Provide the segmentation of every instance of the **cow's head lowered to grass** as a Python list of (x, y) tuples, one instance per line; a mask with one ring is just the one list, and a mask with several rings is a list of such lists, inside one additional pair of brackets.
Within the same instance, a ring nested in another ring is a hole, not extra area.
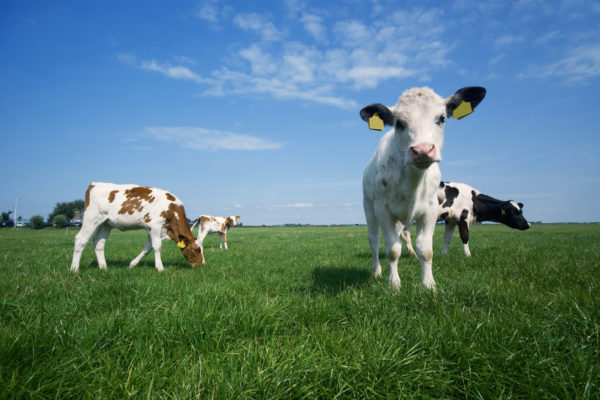
[(443, 146), (445, 120), (453, 116), (459, 119), (469, 114), (482, 100), (487, 92), (483, 87), (467, 87), (459, 90), (445, 100), (428, 87), (410, 89), (404, 92), (395, 106), (389, 107), (378, 103), (369, 105), (360, 110), (360, 117), (368, 123), (372, 118), (380, 118), (385, 125), (391, 126), (395, 129), (398, 148), (406, 150), (403, 164), (410, 165), (419, 169), (426, 169), (433, 163), (441, 161), (441, 151)]

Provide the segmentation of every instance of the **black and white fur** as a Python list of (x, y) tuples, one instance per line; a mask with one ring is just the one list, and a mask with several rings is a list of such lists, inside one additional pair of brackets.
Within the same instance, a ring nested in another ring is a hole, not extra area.
[[(440, 182), (438, 193), (439, 208), (438, 213), (438, 221), (445, 221), (445, 230), (442, 254), (447, 254), (449, 245), (452, 239), (455, 227), (458, 226), (460, 235), (463, 245), (465, 256), (470, 257), (471, 253), (468, 245), (469, 237), (469, 227), (476, 222), (492, 221), (504, 224), (514, 229), (525, 230), (531, 226), (523, 216), (523, 203), (518, 203), (512, 200), (504, 201), (493, 198), (482, 193), (476, 189), (463, 183), (445, 182)], [(406, 229), (402, 232), (401, 237), (405, 243), (409, 252), (414, 255), (414, 251), (411, 244), (410, 232)]]

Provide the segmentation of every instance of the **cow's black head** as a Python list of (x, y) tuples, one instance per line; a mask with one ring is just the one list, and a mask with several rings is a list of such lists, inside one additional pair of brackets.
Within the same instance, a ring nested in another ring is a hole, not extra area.
[(511, 200), (503, 203), (501, 208), (502, 222), (508, 226), (515, 229), (524, 230), (528, 229), (531, 225), (527, 221), (523, 215), (523, 203), (517, 203)]

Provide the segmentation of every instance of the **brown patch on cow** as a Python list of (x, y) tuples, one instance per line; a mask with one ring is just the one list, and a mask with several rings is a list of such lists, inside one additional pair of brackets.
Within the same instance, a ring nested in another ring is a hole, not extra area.
[(148, 187), (142, 186), (138, 186), (132, 188), (125, 191), (126, 200), (121, 204), (121, 209), (117, 212), (120, 214), (125, 214), (127, 213), (131, 215), (135, 212), (141, 212), (143, 209), (142, 201), (146, 201), (151, 204), (156, 198), (150, 194), (152, 194), (152, 189)]
[(114, 190), (110, 192), (109, 195), (108, 199), (111, 204), (114, 201), (116, 193), (118, 193), (118, 190)]
[(190, 228), (183, 205), (174, 203), (170, 203), (168, 209), (161, 212), (160, 216), (166, 219), (163, 226), (169, 238), (177, 243), (184, 241), (185, 246), (181, 250), (183, 255), (186, 259), (193, 267), (204, 264), (204, 260), (201, 247), (196, 244), (195, 239)]
[(166, 194), (166, 198), (170, 201), (176, 201), (175, 195), (174, 197), (172, 194), (171, 194), (167, 192)]
[(227, 227), (229, 227), (233, 226), (235, 222), (232, 218), (228, 217), (227, 218), (225, 223)]
[(144, 216), (144, 222), (146, 223), (150, 223), (151, 221), (150, 214), (148, 213), (147, 212)]
[(202, 216), (199, 217), (200, 221), (201, 227), (203, 227), (209, 222), (214, 219), (212, 217)]
[(433, 258), (433, 251), (431, 250), (426, 250), (428, 251), (423, 251), (421, 255), (425, 261), (431, 261)]
[(93, 184), (90, 184), (87, 189), (85, 195), (84, 207), (84, 211), (88, 208), (90, 201), (90, 193), (94, 186)]

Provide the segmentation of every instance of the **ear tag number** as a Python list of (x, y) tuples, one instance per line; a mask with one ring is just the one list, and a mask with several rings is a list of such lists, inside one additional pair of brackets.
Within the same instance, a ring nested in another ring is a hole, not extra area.
[(458, 120), (459, 120), (472, 113), (473, 111), (472, 107), (470, 102), (463, 101), (458, 107), (454, 109), (453, 113), (453, 117)]
[(381, 119), (377, 113), (374, 113), (370, 119), (369, 117), (369, 129), (373, 130), (377, 130), (379, 131), (383, 130), (384, 126), (383, 120)]
[(182, 249), (186, 247), (186, 245), (184, 241), (183, 240), (177, 243), (177, 245), (178, 247)]

